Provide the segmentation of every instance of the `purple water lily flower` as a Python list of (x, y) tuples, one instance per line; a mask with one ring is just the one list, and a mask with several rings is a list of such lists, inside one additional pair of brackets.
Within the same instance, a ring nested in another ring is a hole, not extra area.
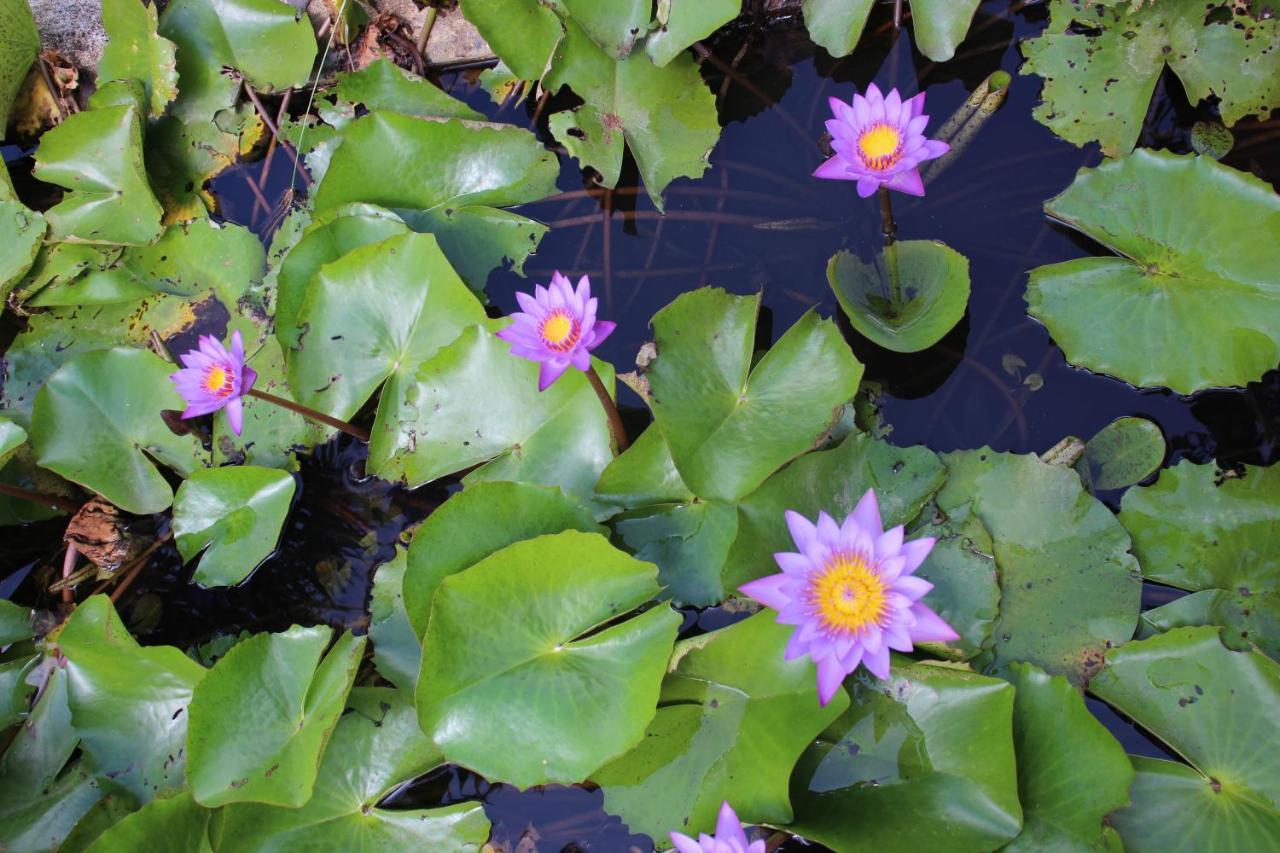
[(568, 279), (557, 271), (553, 274), (549, 287), (535, 286), (535, 297), (518, 291), (516, 297), (523, 311), (514, 313), (512, 324), (496, 333), (499, 338), (510, 343), (512, 354), (541, 364), (538, 390), (544, 390), (560, 377), (570, 364), (582, 371), (590, 369), (590, 352), (607, 338), (617, 325), (613, 322), (596, 320), (597, 299), (591, 297), (589, 279), (585, 275), (581, 277), (575, 290)]
[(920, 600), (934, 585), (913, 575), (937, 541), (929, 536), (905, 542), (902, 525), (885, 531), (874, 491), (869, 489), (840, 526), (828, 514), (820, 512), (816, 526), (794, 510), (784, 514), (798, 553), (776, 553), (774, 557), (783, 572), (743, 584), (739, 591), (778, 611), (777, 623), (797, 626), (788, 643), (784, 657), (789, 660), (808, 654), (817, 666), (818, 695), (822, 706), (830, 701), (846, 676), (862, 665), (881, 680), (889, 677), (889, 650), (912, 652), (914, 643), (958, 640), (957, 633)]
[(816, 169), (813, 176), (828, 179), (857, 181), (857, 192), (862, 197), (869, 197), (882, 185), (914, 196), (924, 196), (924, 187), (918, 168), (922, 162), (940, 157), (951, 148), (947, 143), (926, 138), (923, 133), (929, 118), (923, 114), (925, 92), (903, 101), (896, 88), (884, 97), (875, 85), (870, 84), (864, 96), (854, 93), (851, 105), (833, 97), (829, 102), (835, 118), (826, 122), (836, 154)]
[(759, 840), (749, 843), (740, 821), (726, 800), (719, 811), (715, 837), (702, 833), (696, 841), (690, 837), (674, 831), (669, 833), (672, 842), (680, 853), (765, 853), (766, 845), (765, 840)]
[(241, 397), (251, 389), (257, 378), (256, 372), (245, 364), (244, 348), (240, 331), (234, 331), (231, 336), (231, 344), (229, 352), (215, 337), (206, 335), (199, 338), (199, 347), (180, 356), (184, 368), (169, 376), (188, 405), (181, 415), (183, 419), (201, 416), (225, 407), (229, 424), (236, 435), (241, 435), (243, 417)]

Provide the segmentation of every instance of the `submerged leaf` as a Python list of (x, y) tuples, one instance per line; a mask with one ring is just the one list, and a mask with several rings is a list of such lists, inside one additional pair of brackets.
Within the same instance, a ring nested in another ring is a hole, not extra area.
[(1032, 269), (1027, 294), (1030, 314), (1043, 322), (1072, 363), (1142, 386), (1165, 386), (1185, 395), (1209, 387), (1242, 386), (1280, 363), (1280, 197), (1267, 183), (1207, 158), (1141, 149), (1122, 159), (1081, 171), (1070, 188), (1044, 205), (1048, 215), (1111, 248), (1119, 257), (1084, 258)]

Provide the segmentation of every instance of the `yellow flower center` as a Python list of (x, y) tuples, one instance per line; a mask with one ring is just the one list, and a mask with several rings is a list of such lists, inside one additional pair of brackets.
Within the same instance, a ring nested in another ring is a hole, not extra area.
[(206, 374), (204, 383), (206, 391), (217, 396), (227, 396), (233, 391), (233, 381), (230, 372), (220, 365), (212, 365)]
[(811, 581), (809, 594), (820, 620), (827, 629), (847, 633), (856, 633), (869, 625), (876, 624), (883, 618), (887, 602), (887, 587), (881, 577), (861, 554), (836, 553)]
[(547, 345), (561, 352), (571, 349), (576, 342), (580, 331), (579, 324), (564, 311), (556, 311), (548, 316), (541, 325), (540, 334)]
[(902, 135), (897, 129), (887, 124), (880, 123), (866, 130), (858, 139), (858, 149), (867, 168), (877, 170), (884, 170), (895, 164), (901, 158)]

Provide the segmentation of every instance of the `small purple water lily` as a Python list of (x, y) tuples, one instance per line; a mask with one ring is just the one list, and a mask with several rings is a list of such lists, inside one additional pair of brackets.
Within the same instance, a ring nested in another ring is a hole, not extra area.
[(256, 372), (245, 364), (244, 347), (240, 331), (234, 331), (231, 336), (229, 350), (213, 336), (206, 335), (199, 338), (199, 347), (180, 356), (184, 368), (169, 376), (188, 405), (181, 415), (184, 419), (197, 417), (225, 408), (229, 424), (236, 435), (241, 435), (243, 417), (241, 397), (251, 389), (257, 378)]
[(570, 364), (582, 371), (590, 369), (590, 352), (607, 338), (616, 326), (615, 322), (596, 320), (597, 299), (591, 297), (589, 278), (581, 276), (575, 291), (568, 278), (556, 271), (548, 287), (535, 285), (535, 297), (518, 291), (516, 297), (523, 311), (514, 313), (512, 324), (497, 332), (496, 336), (511, 344), (512, 354), (541, 364), (539, 379), (539, 391), (545, 390), (565, 372)]
[(889, 650), (912, 652), (914, 643), (958, 640), (957, 633), (920, 600), (934, 585), (913, 575), (934, 546), (936, 539), (927, 536), (905, 543), (902, 525), (884, 531), (874, 490), (868, 490), (840, 526), (826, 512), (820, 512), (816, 525), (795, 511), (786, 511), (785, 518), (798, 552), (773, 555), (783, 572), (743, 584), (739, 591), (778, 611), (777, 623), (797, 626), (788, 643), (784, 657), (789, 660), (808, 654), (816, 662), (819, 702), (825, 706), (838, 690), (844, 678), (862, 664), (879, 679), (889, 678)]
[(715, 837), (702, 833), (696, 841), (688, 836), (673, 831), (669, 833), (672, 842), (680, 853), (765, 853), (766, 845), (765, 840), (759, 840), (749, 843), (740, 821), (729, 803), (724, 801), (718, 815)]
[(920, 163), (942, 156), (951, 148), (948, 143), (927, 139), (923, 132), (929, 117), (923, 113), (925, 96), (922, 92), (904, 102), (895, 87), (884, 97), (875, 85), (870, 84), (864, 96), (854, 93), (851, 104), (833, 97), (828, 99), (835, 118), (825, 123), (833, 138), (832, 147), (836, 153), (814, 171), (813, 176), (828, 179), (857, 181), (858, 196), (869, 197), (881, 186), (916, 196), (926, 194), (918, 168)]

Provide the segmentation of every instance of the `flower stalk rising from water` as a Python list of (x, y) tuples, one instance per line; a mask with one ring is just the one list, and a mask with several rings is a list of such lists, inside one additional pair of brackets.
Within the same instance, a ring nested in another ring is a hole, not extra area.
[(245, 364), (245, 354), (241, 333), (237, 330), (232, 332), (229, 349), (211, 335), (200, 336), (198, 348), (179, 356), (184, 368), (169, 376), (188, 405), (181, 415), (183, 419), (196, 418), (225, 408), (229, 425), (236, 436), (241, 435), (243, 424), (243, 397), (247, 395), (264, 400), (313, 420), (343, 431), (365, 442), (369, 440), (368, 432), (351, 424), (300, 404), (253, 388), (257, 378), (256, 372)]
[(879, 679), (889, 678), (889, 649), (910, 653), (915, 643), (958, 640), (957, 633), (920, 599), (934, 586), (913, 574), (935, 545), (935, 538), (923, 537), (905, 543), (902, 525), (886, 531), (883, 527), (875, 494), (869, 489), (841, 525), (824, 512), (819, 514), (817, 525), (792, 510), (784, 515), (798, 552), (775, 553), (774, 557), (783, 572), (752, 581), (739, 588), (741, 592), (778, 611), (777, 623), (797, 626), (784, 652), (788, 660), (808, 654), (816, 663), (819, 700), (825, 706), (839, 689), (844, 678), (862, 665)]
[(680, 853), (765, 853), (767, 843), (763, 840), (757, 840), (749, 843), (740, 821), (726, 800), (719, 811), (715, 837), (702, 833), (697, 841), (675, 831), (669, 833), (672, 843)]
[(611, 432), (620, 452), (627, 446), (626, 435), (617, 409), (591, 364), (590, 352), (601, 344), (616, 328), (615, 322), (597, 319), (597, 298), (591, 296), (589, 277), (581, 276), (575, 289), (566, 276), (556, 271), (547, 287), (535, 284), (535, 296), (517, 291), (516, 297), (522, 310), (511, 315), (512, 323), (495, 334), (511, 345), (510, 353), (540, 364), (539, 390), (544, 391), (572, 366), (585, 373), (607, 414)]
[(925, 138), (924, 131), (929, 117), (923, 113), (925, 96), (924, 92), (904, 101), (895, 88), (884, 97), (875, 85), (870, 84), (864, 96), (855, 93), (850, 104), (835, 98), (828, 99), (835, 118), (826, 122), (835, 155), (816, 169), (813, 176), (826, 179), (856, 181), (858, 195), (869, 198), (881, 186), (916, 196), (925, 195), (918, 164), (942, 156), (951, 148), (947, 143)]

